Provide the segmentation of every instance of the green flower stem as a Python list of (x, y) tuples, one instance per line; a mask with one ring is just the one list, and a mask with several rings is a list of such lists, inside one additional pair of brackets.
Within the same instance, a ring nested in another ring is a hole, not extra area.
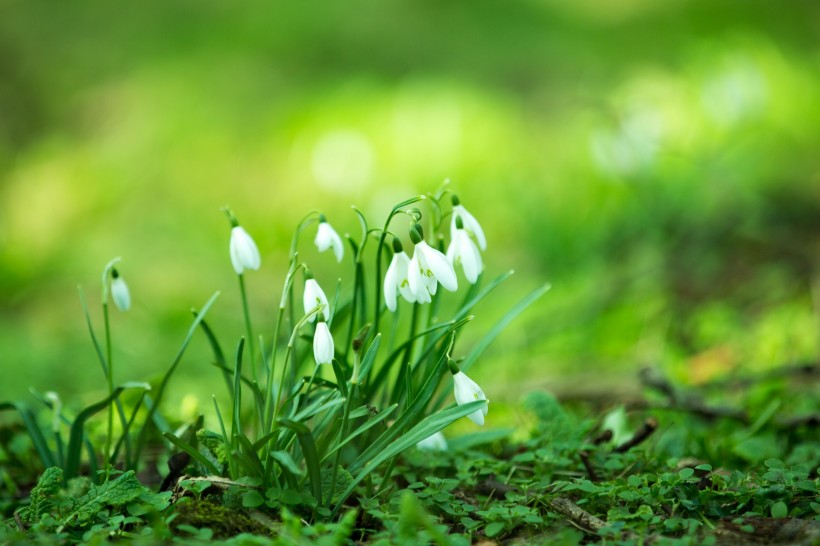
[(251, 320), (248, 303), (246, 289), (244, 279), (244, 274), (239, 273), (238, 276), (244, 316), (248, 345), (250, 365), (252, 374), (252, 379), (254, 382), (258, 382), (258, 376), (256, 366), (255, 351), (254, 346), (255, 346)]
[[(108, 391), (110, 397), (114, 391), (113, 372), (112, 347), (110, 329), (110, 324), (107, 297), (102, 303), (104, 322), (104, 328), (106, 351)], [(103, 457), (103, 462), (105, 466), (106, 477), (106, 481), (109, 479), (110, 473), (109, 461), (113, 431), (113, 420), (114, 406), (113, 403), (108, 406), (107, 425), (107, 431)]]
[(356, 324), (356, 316), (358, 309), (358, 304), (360, 297), (360, 293), (363, 289), (363, 268), (357, 257), (355, 264), (354, 289), (351, 301), (351, 305), (350, 318), (348, 328), (348, 333), (343, 355), (343, 363), (347, 366), (349, 351), (352, 345)]
[(298, 253), (293, 253), (288, 271), (285, 278), (282, 295), (277, 313), (272, 342), (272, 348), (268, 367), (268, 372), (265, 393), (265, 421), (263, 429), (263, 433), (272, 433), (275, 422), (273, 416), (274, 413), (272, 404), (274, 403), (272, 392), (278, 343), (282, 325), (287, 305), (290, 301), (290, 316), (291, 324), (293, 324), (293, 301), (292, 280), (297, 270), (303, 267), (303, 264), (298, 264)]
[(283, 387), (285, 376), (288, 366), (287, 366), (299, 329), (313, 317), (321, 311), (322, 305), (317, 305), (294, 326), (292, 333), (287, 346), (281, 376), (281, 380), (279, 384), (276, 397), (274, 401), (273, 414), (271, 425), (271, 432), (273, 432), (273, 426), (275, 426), (276, 421), (280, 407), (280, 402), (282, 398)]
[[(343, 442), (348, 432), (349, 418), (350, 412), (353, 401), (357, 398), (358, 386), (356, 383), (352, 383), (350, 389), (349, 397), (345, 406), (340, 434), (338, 440), (339, 443)], [(328, 496), (327, 503), (328, 510), (332, 508), (332, 501), (336, 488), (337, 476), (340, 459), (343, 449), (337, 449), (332, 472), (331, 485)]]
[(382, 262), (381, 264), (382, 251), (385, 245), (385, 240), (388, 233), (389, 225), (395, 215), (404, 207), (416, 202), (426, 199), (426, 196), (421, 195), (407, 200), (395, 205), (389, 214), (380, 235), (377, 247), (376, 254), (375, 296), (374, 315), (374, 324), (371, 337), (375, 337), (379, 332), (379, 326), (381, 315), (381, 293), (383, 281), (382, 276)]
[[(409, 343), (403, 355), (401, 368), (404, 372), (405, 376), (406, 392), (406, 400), (408, 407), (411, 404), (413, 391), (412, 384), (412, 373), (411, 366), (413, 350), (416, 343)], [(418, 328), (420, 310), (421, 304), (414, 303), (412, 312), (410, 330), (408, 339), (413, 339), (416, 335)]]

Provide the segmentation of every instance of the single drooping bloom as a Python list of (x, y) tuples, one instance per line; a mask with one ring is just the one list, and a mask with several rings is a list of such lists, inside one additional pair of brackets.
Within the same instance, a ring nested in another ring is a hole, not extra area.
[[(488, 400), (482, 390), (477, 384), (461, 371), (453, 374), (454, 384), (454, 394), (457, 404), (461, 405), (478, 400)], [(488, 408), (486, 404), (480, 409), (469, 415), (468, 418), (482, 427), (484, 423), (484, 418), (488, 412)]]
[(131, 302), (129, 289), (128, 289), (127, 285), (115, 268), (111, 268), (111, 293), (114, 304), (121, 311), (126, 311), (130, 309)]
[(305, 284), (303, 298), (305, 316), (309, 313), (318, 305), (323, 305), (322, 309), (317, 313), (310, 317), (310, 322), (315, 322), (317, 315), (322, 315), (325, 321), (329, 320), (329, 310), (328, 301), (325, 294), (314, 278), (311, 270), (305, 270)]
[(395, 312), (397, 307), (397, 295), (400, 294), (407, 301), (411, 303), (415, 302), (416, 298), (410, 288), (408, 278), (408, 271), (410, 263), (410, 259), (404, 251), (399, 240), (394, 238), (393, 243), (394, 254), (390, 264), (385, 275), (384, 284), (384, 296), (386, 305), (391, 312)]
[(408, 267), (408, 282), (409, 288), (418, 303), (428, 303), (432, 301), (432, 297), (436, 292), (438, 283), (441, 283), (444, 288), (450, 291), (457, 291), (457, 281), (454, 269), (444, 254), (428, 245), (423, 239), (423, 232), (420, 224), (414, 224), (410, 231), (410, 237), (415, 245), (413, 257)]
[(461, 217), (464, 228), (468, 234), (475, 237), (479, 247), (482, 251), (486, 251), (486, 239), (483, 231), (480, 225), (473, 215), (468, 212), (460, 203), (459, 199), (455, 193), (452, 197), (452, 202), (453, 206), (451, 224), (451, 240), (455, 238), (457, 217)]
[(326, 220), (324, 215), (320, 215), (318, 230), (314, 242), (319, 252), (323, 252), (331, 247), (338, 262), (341, 262), (344, 254), (344, 247), (342, 239), (338, 234)]
[(316, 326), (313, 342), (314, 357), (317, 364), (331, 364), (334, 357), (334, 342), (326, 321), (319, 321)]
[(456, 216), (456, 228), (453, 233), (451, 242), (447, 251), (447, 257), (454, 268), (457, 264), (461, 264), (466, 278), (471, 284), (475, 284), (476, 281), (483, 268), (482, 259), (479, 250), (464, 228), (462, 220), (460, 216)]
[(240, 225), (236, 225), (231, 229), (230, 250), (230, 255), (233, 267), (238, 275), (242, 275), (245, 269), (259, 270), (261, 261), (259, 252), (255, 243), (249, 234)]
[(439, 431), (424, 439), (417, 443), (416, 447), (421, 450), (438, 451), (443, 451), (447, 450), (448, 445), (445, 437), (441, 431)]

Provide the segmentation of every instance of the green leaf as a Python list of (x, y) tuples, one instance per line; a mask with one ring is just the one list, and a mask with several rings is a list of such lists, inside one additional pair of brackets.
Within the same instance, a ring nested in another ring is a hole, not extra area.
[(167, 432), (162, 435), (175, 445), (187, 453), (201, 464), (211, 473), (219, 476), (220, 472), (212, 462), (197, 449), (181, 439), (177, 437), (171, 432)]
[(364, 383), (375, 361), (381, 342), (381, 333), (378, 333), (373, 340), (367, 350), (361, 364), (359, 376), (359, 382)]
[[(335, 509), (334, 514), (339, 510), (342, 504), (353, 491), (356, 485), (380, 465), (395, 456), (424, 439), (441, 430), (459, 418), (466, 416), (485, 406), (487, 402), (483, 400), (479, 400), (462, 405), (452, 407), (439, 412), (424, 419), (402, 436), (374, 454), (341, 496)], [(395, 424), (391, 429), (398, 428)]]
[(536, 301), (544, 294), (552, 288), (550, 283), (543, 285), (529, 294), (506, 313), (502, 317), (493, 327), (490, 331), (485, 334), (469, 354), (459, 365), (460, 369), (465, 372), (467, 371), (483, 352), (507, 326), (525, 310)]
[(485, 528), (484, 532), (486, 536), (490, 538), (494, 537), (504, 531), (505, 525), (503, 522), (495, 522), (488, 524)]
[(694, 475), (694, 469), (690, 468), (684, 468), (679, 471), (679, 475), (682, 480), (686, 480), (690, 478)]
[(773, 518), (784, 518), (788, 516), (788, 507), (784, 502), (780, 501), (773, 504), (771, 508), (771, 514)]
[(137, 479), (133, 470), (123, 474), (114, 480), (106, 482), (99, 486), (92, 485), (88, 493), (78, 499), (70, 512), (61, 522), (61, 527), (83, 527), (92, 521), (100, 510), (107, 506), (121, 506), (127, 504), (137, 498), (143, 493), (144, 489)]
[(51, 467), (46, 469), (39, 479), (37, 484), (32, 490), (30, 494), (30, 504), (28, 508), (22, 512), (22, 519), (30, 524), (37, 523), (40, 519), (42, 514), (48, 512), (52, 505), (51, 497), (57, 493), (61, 487), (63, 482), (63, 470), (57, 467)]
[(322, 505), (322, 486), (319, 460), (314, 439), (310, 431), (306, 425), (289, 419), (281, 419), (277, 422), (282, 426), (295, 432), (300, 443), (305, 460), (314, 497), (318, 506)]
[(34, 413), (22, 402), (4, 402), (0, 404), (0, 411), (11, 410), (17, 410), (21, 417), (29, 435), (41, 461), (45, 467), (51, 467), (56, 465), (54, 454), (49, 448), (42, 431), (37, 423)]
[(76, 476), (79, 468), (84, 435), (84, 426), (86, 421), (95, 414), (109, 406), (119, 395), (123, 390), (133, 388), (140, 388), (144, 390), (150, 390), (150, 386), (146, 383), (126, 383), (118, 387), (106, 398), (83, 409), (76, 417), (71, 427), (67, 452), (65, 469), (65, 479), (67, 480)]
[(244, 494), (242, 501), (242, 505), (246, 508), (256, 508), (264, 504), (265, 500), (263, 496), (256, 490), (251, 490)]

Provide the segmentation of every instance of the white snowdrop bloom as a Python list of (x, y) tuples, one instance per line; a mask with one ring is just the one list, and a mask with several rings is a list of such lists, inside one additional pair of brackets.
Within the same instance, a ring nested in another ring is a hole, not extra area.
[(478, 248), (466, 231), (463, 226), (462, 220), (459, 215), (456, 219), (457, 227), (453, 233), (453, 237), (447, 251), (447, 257), (454, 268), (458, 263), (462, 266), (464, 274), (470, 284), (475, 284), (476, 281), (483, 268), (482, 259)]
[(112, 268), (111, 273), (111, 296), (116, 307), (121, 311), (126, 311), (130, 309), (131, 303), (130, 293), (127, 285), (119, 274), (117, 270)]
[(313, 345), (314, 357), (317, 364), (331, 364), (334, 357), (334, 342), (326, 321), (321, 321), (317, 323), (313, 341)]
[(443, 451), (447, 450), (448, 445), (445, 437), (441, 431), (439, 431), (424, 439), (417, 443), (416, 447), (421, 450), (438, 451)]
[(259, 270), (261, 261), (259, 251), (254, 241), (248, 233), (241, 226), (237, 225), (232, 228), (230, 242), (230, 256), (235, 272), (239, 275), (243, 274), (244, 269)]
[[(457, 404), (461, 405), (478, 400), (488, 400), (482, 390), (477, 384), (461, 371), (459, 371), (453, 375), (454, 383), (454, 394)], [(469, 415), (468, 418), (482, 427), (484, 423), (484, 418), (488, 412), (488, 408), (486, 404), (485, 406)]]
[(324, 215), (320, 215), (318, 230), (314, 242), (319, 252), (323, 252), (331, 247), (338, 263), (342, 261), (344, 254), (344, 247), (342, 239), (338, 234), (326, 220)]
[(317, 282), (313, 277), (312, 273), (308, 270), (305, 274), (305, 278), (306, 276), (303, 298), (305, 316), (318, 305), (323, 305), (321, 311), (310, 317), (310, 322), (314, 322), (317, 316), (322, 315), (325, 321), (329, 320), (329, 308), (328, 301), (325, 294)]
[(452, 199), (453, 206), (451, 224), (451, 239), (455, 239), (455, 233), (457, 229), (456, 222), (456, 218), (459, 217), (462, 219), (464, 228), (469, 234), (475, 237), (479, 247), (482, 251), (486, 251), (486, 239), (483, 231), (480, 225), (473, 215), (468, 212), (460, 203), (459, 198), (453, 194)]
[(397, 295), (400, 294), (407, 301), (411, 303), (415, 302), (416, 298), (410, 288), (408, 278), (408, 272), (410, 263), (410, 259), (403, 249), (401, 243), (395, 238), (393, 241), (394, 254), (390, 264), (385, 275), (383, 291), (386, 305), (391, 312), (395, 312), (397, 308)]
[(418, 303), (428, 303), (432, 301), (432, 297), (436, 292), (438, 283), (441, 283), (444, 288), (450, 291), (458, 290), (457, 280), (454, 269), (444, 254), (428, 245), (423, 239), (422, 227), (416, 224), (410, 230), (411, 239), (415, 245), (413, 257), (410, 261), (408, 273), (408, 282), (409, 288)]

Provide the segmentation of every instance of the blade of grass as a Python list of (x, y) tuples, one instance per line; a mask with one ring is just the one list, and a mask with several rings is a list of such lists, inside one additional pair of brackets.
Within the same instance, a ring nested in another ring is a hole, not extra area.
[(400, 438), (375, 455), (360, 471), (341, 496), (331, 517), (334, 517), (344, 502), (354, 490), (358, 484), (380, 465), (433, 434), (443, 429), (456, 420), (472, 413), (486, 405), (487, 401), (480, 400), (449, 408), (427, 417), (412, 428)]
[(291, 430), (296, 434), (301, 446), (313, 492), (317, 507), (322, 505), (322, 490), (320, 464), (313, 436), (307, 426), (301, 423), (288, 419), (279, 419), (278, 423), (282, 426)]
[(64, 469), (65, 479), (67, 480), (76, 476), (78, 472), (83, 444), (85, 422), (92, 416), (110, 405), (123, 390), (133, 388), (141, 388), (144, 390), (150, 390), (150, 385), (143, 383), (127, 383), (115, 388), (111, 394), (102, 400), (83, 409), (77, 416), (71, 426), (70, 433), (69, 442), (66, 455), (66, 464)]
[(205, 467), (213, 475), (220, 475), (220, 470), (197, 449), (170, 432), (163, 433), (163, 436), (180, 449), (186, 452), (194, 459)]
[(0, 404), (0, 411), (11, 410), (16, 410), (20, 415), (41, 461), (46, 468), (55, 466), (55, 462), (54, 455), (49, 448), (41, 429), (37, 423), (34, 413), (22, 402), (4, 402)]
[(136, 448), (134, 454), (134, 468), (137, 469), (139, 465), (139, 459), (147, 439), (148, 430), (153, 422), (153, 416), (161, 402), (168, 383), (172, 375), (182, 358), (186, 349), (192, 338), (195, 331), (204, 318), (210, 308), (218, 297), (220, 293), (216, 291), (206, 303), (198, 314), (189, 328), (181, 346), (171, 364), (169, 368), (164, 375), (159, 387), (156, 392), (155, 398), (149, 408), (145, 423), (140, 431)]

